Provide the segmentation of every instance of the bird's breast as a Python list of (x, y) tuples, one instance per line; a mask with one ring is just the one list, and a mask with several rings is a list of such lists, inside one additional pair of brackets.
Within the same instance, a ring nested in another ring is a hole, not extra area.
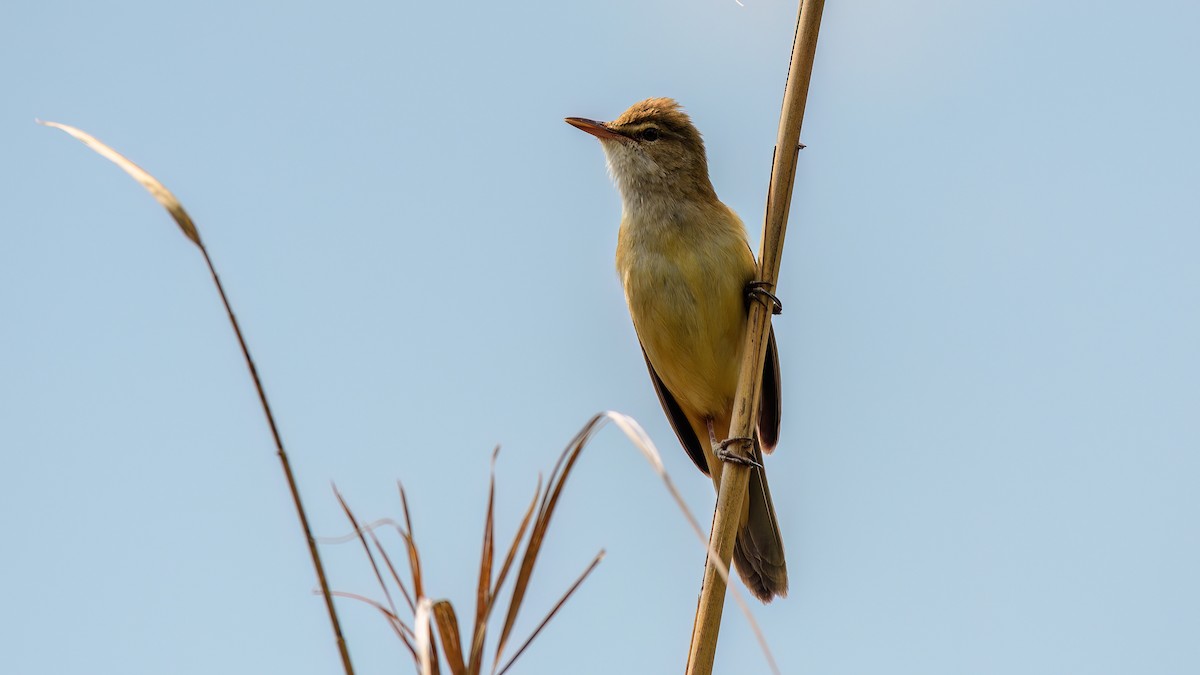
[(691, 413), (709, 417), (727, 413), (734, 397), (746, 321), (745, 286), (754, 276), (754, 261), (745, 240), (744, 227), (734, 214), (722, 205), (719, 211), (706, 217), (685, 214), (648, 220), (626, 212), (618, 240), (617, 266), (635, 328), (652, 366), (678, 401)]

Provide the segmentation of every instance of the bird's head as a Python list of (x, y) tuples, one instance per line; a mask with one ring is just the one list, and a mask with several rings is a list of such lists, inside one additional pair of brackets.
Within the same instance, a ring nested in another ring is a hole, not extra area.
[(701, 135), (678, 103), (671, 98), (650, 98), (635, 104), (611, 122), (600, 122), (584, 118), (568, 117), (566, 122), (598, 138), (606, 155), (609, 169), (627, 206), (662, 200), (716, 200), (708, 174), (705, 150)]

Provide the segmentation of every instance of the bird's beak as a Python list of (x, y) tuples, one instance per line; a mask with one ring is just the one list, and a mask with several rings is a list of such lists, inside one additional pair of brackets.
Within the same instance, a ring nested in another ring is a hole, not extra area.
[(624, 137), (610, 129), (605, 123), (583, 118), (573, 117), (569, 117), (564, 120), (569, 124), (602, 140), (609, 139), (620, 139)]

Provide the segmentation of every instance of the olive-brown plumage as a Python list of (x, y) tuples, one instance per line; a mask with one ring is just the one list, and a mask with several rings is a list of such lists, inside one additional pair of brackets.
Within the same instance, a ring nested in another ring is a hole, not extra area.
[[(567, 118), (567, 122), (599, 138), (624, 205), (615, 260), (629, 309), (659, 399), (682, 445), (700, 469), (711, 477), (719, 489), (722, 460), (715, 456), (714, 444), (728, 436), (747, 321), (747, 288), (757, 269), (742, 220), (718, 199), (710, 182), (703, 140), (690, 119), (672, 98), (651, 98), (634, 105), (608, 124), (580, 118)], [(747, 586), (763, 603), (787, 593), (787, 577), (783, 546), (763, 468), (751, 470), (750, 484), (734, 549), (734, 563)], [(780, 388), (777, 352), (772, 332), (766, 357), (761, 408), (754, 452), (760, 464), (763, 450), (771, 453), (779, 437)]]

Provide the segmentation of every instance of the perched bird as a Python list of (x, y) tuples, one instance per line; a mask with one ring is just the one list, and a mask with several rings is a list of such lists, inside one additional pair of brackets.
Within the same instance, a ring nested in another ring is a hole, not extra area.
[[(633, 105), (611, 123), (571, 117), (564, 121), (598, 138), (624, 205), (615, 261), (631, 315), (658, 397), (683, 447), (703, 473), (710, 475), (719, 490), (722, 461), (739, 459), (723, 442), (729, 431), (747, 323), (748, 299), (755, 291), (774, 299), (753, 285), (757, 267), (742, 220), (718, 199), (709, 178), (705, 148), (700, 134), (675, 100), (653, 97)], [(732, 558), (749, 591), (765, 603), (787, 593), (787, 575), (783, 545), (762, 463), (762, 451), (771, 452), (778, 441), (780, 414), (780, 380), (773, 330), (768, 343), (756, 437), (750, 446), (753, 464)]]

